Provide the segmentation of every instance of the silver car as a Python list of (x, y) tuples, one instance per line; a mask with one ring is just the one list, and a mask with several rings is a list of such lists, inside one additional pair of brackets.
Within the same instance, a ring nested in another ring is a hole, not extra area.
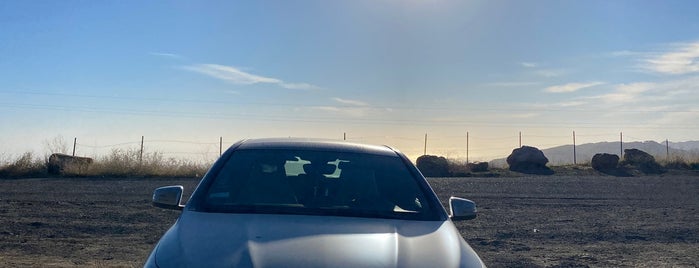
[(468, 220), (476, 217), (476, 207), (472, 201), (452, 196), (449, 201), (451, 214), (447, 213), (423, 176), (405, 155), (389, 147), (365, 145), (336, 141), (301, 139), (256, 139), (237, 142), (218, 159), (199, 184), (186, 205), (181, 205), (183, 186), (169, 186), (156, 189), (153, 195), (153, 205), (163, 208), (183, 210), (180, 217), (159, 241), (145, 263), (145, 267), (485, 267), (479, 257), (460, 235), (452, 220)]

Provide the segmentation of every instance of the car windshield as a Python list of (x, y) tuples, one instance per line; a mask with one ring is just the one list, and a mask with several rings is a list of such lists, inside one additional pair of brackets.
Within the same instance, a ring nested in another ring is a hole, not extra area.
[(301, 150), (241, 150), (234, 152), (210, 184), (204, 196), (203, 209), (208, 212), (259, 213), (268, 213), (369, 217), (423, 220), (434, 220), (438, 218), (434, 204), (427, 198), (424, 189), (399, 157), (395, 157), (364, 154)]

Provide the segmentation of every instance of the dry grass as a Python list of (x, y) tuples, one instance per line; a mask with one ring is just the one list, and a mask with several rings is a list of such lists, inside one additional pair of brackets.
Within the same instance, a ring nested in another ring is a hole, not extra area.
[[(210, 166), (210, 163), (205, 163), (173, 158), (165, 158), (162, 153), (157, 152), (147, 153), (141, 157), (139, 150), (131, 149), (123, 150), (119, 149), (115, 149), (108, 155), (97, 157), (92, 164), (86, 167), (72, 166), (65, 167), (63, 175), (68, 176), (93, 177), (172, 177), (195, 178), (203, 176)], [(0, 164), (0, 178), (14, 178), (45, 177), (49, 175), (47, 171), (47, 163), (48, 157), (39, 157), (32, 153), (25, 153), (13, 160), (6, 160)]]
[(133, 149), (129, 149), (125, 150), (115, 149), (108, 155), (99, 158), (85, 170), (72, 170), (65, 172), (73, 175), (88, 176), (119, 177), (201, 177), (209, 168), (210, 164), (199, 163), (191, 161), (173, 158), (165, 158), (162, 153), (157, 152), (147, 153), (141, 157), (139, 150)]
[(681, 156), (671, 156), (670, 158), (666, 158), (658, 162), (668, 169), (689, 170), (699, 170), (699, 155), (683, 155)]
[[(86, 168), (74, 167), (69, 167), (64, 170), (66, 176), (97, 177), (172, 177), (195, 178), (203, 176), (211, 164), (182, 159), (164, 157), (162, 153), (158, 152), (145, 153), (141, 158), (140, 149), (114, 149), (111, 153), (95, 158), (93, 163)], [(48, 155), (41, 156), (28, 152), (13, 159), (0, 153), (0, 178), (15, 178), (44, 177), (48, 176), (47, 169)], [(699, 156), (687, 156), (683, 155), (659, 160), (659, 163), (668, 169), (681, 170), (699, 170)], [(456, 176), (469, 176), (471, 171), (465, 162), (448, 159), (450, 173)], [(585, 167), (589, 167), (589, 163), (552, 167), (557, 172), (565, 172), (572, 169), (572, 174), (580, 173)], [(507, 175), (506, 168), (491, 167), (491, 171), (503, 176)]]
[(31, 152), (27, 152), (19, 156), (15, 159), (7, 162), (0, 167), (0, 178), (30, 177), (34, 177), (45, 176), (47, 172), (45, 161), (44, 161), (37, 157)]

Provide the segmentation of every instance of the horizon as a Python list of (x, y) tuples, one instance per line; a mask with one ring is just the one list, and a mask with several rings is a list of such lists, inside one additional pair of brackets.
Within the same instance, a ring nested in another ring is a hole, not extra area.
[(138, 148), (143, 135), (147, 152), (160, 151), (164, 156), (208, 161), (218, 157), (219, 137), (223, 137), (223, 149), (244, 138), (283, 137), (306, 137), (334, 139), (393, 146), (414, 160), (424, 152), (424, 134), (428, 134), (426, 154), (465, 159), (468, 132), (469, 160), (486, 161), (506, 156), (521, 143), (543, 149), (573, 144), (573, 130), (577, 144), (619, 140), (620, 132), (624, 141), (699, 141), (699, 17), (694, 14), (699, 8), (697, 1), (650, 2), (626, 1), (418, 1), (407, 1), (297, 2), (220, 2), (212, 3), (119, 1), (115, 3), (24, 1), (0, 2), (0, 138), (0, 157), (10, 158), (26, 152), (45, 153), (47, 144), (61, 136), (72, 150), (73, 137), (79, 141), (76, 155), (100, 156), (115, 148)]
[[(225, 152), (231, 145), (239, 140), (229, 142), (220, 137), (218, 142), (204, 142), (180, 140), (148, 140), (144, 138), (143, 154), (157, 154), (167, 159), (193, 161), (199, 163), (212, 163), (218, 158), (219, 154)], [(80, 142), (75, 138), (75, 156), (88, 157), (95, 159), (108, 156), (116, 150), (122, 153), (131, 152), (136, 154), (140, 152), (141, 141), (124, 142), (108, 145), (88, 145)], [(670, 157), (694, 157), (699, 156), (699, 140), (693, 140), (673, 142), (668, 140), (662, 141), (647, 140), (643, 141), (637, 140), (624, 140), (621, 149), (640, 148), (634, 147), (623, 147), (636, 143), (646, 144), (651, 143), (663, 146), (668, 146)], [(454, 154), (431, 153), (428, 148), (427, 153), (409, 154), (399, 148), (393, 147), (407, 156), (414, 163), (420, 156), (429, 155), (444, 157), (450, 160), (467, 163), (486, 162), (493, 164), (500, 164), (514, 149), (521, 148), (517, 145), (509, 149), (507, 153), (489, 158), (466, 158), (466, 148), (461, 148), (462, 152)], [(61, 136), (56, 136), (49, 140), (44, 140), (42, 152), (28, 151), (22, 153), (31, 153), (36, 157), (47, 156), (53, 153), (60, 153), (71, 155), (74, 149), (73, 143)], [(604, 149), (594, 153), (608, 153), (617, 154), (619, 140), (615, 141), (597, 141), (585, 143), (567, 144), (562, 144), (549, 147), (538, 147), (523, 143), (522, 146), (531, 146), (543, 151), (558, 150), (568, 146), (581, 148), (601, 144), (613, 144), (614, 148)], [(9, 155), (0, 153), (0, 165), (12, 162), (21, 155)], [(572, 164), (573, 159), (569, 164), (566, 160), (557, 159), (560, 155), (551, 156), (547, 155), (551, 163), (555, 165)], [(589, 152), (578, 151), (577, 155), (580, 163), (584, 163), (590, 159), (583, 159)], [(172, 151), (173, 146), (161, 146), (164, 144), (180, 144), (179, 148), (190, 148), (178, 152)], [(675, 147), (683, 143), (698, 143), (694, 147), (688, 148)], [(665, 156), (656, 153), (658, 152), (646, 151), (652, 155), (667, 160)], [(391, 144), (371, 143), (375, 145), (387, 145)], [(348, 142), (358, 142), (348, 139), (344, 139)], [(342, 138), (333, 140), (343, 141)], [(288, 137), (292, 138), (304, 138), (302, 137)]]

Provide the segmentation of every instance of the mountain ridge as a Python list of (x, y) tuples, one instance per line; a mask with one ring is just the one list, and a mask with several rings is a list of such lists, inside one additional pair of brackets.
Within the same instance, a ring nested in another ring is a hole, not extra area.
[[(699, 159), (699, 141), (693, 141), (660, 143), (655, 141), (636, 141), (632, 142), (625, 142), (620, 146), (620, 142), (602, 142), (581, 144), (575, 146), (575, 160), (573, 152), (573, 145), (564, 145), (543, 149), (539, 148), (549, 160), (549, 165), (564, 165), (576, 163), (578, 164), (589, 163), (594, 155), (598, 153), (605, 153), (614, 154), (623, 157), (621, 153), (623, 149), (630, 149), (635, 148), (646, 152), (654, 156), (658, 160), (672, 159), (690, 160)], [(506, 158), (500, 158), (489, 161), (492, 166), (507, 167)]]

